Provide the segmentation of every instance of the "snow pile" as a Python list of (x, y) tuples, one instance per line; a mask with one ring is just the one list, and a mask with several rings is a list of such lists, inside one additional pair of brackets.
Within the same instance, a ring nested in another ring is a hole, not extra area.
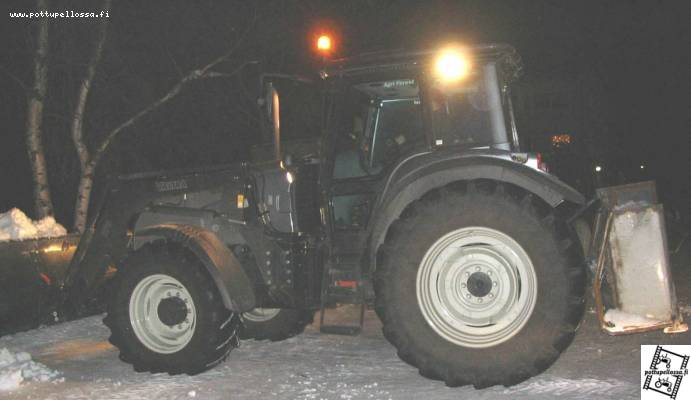
[(32, 361), (31, 357), (27, 352), (12, 353), (5, 347), (0, 350), (0, 391), (9, 391), (17, 389), (24, 380), (43, 382), (51, 381), (58, 376), (58, 372), (49, 369), (42, 364)]
[(14, 208), (9, 211), (0, 215), (0, 242), (4, 241), (33, 239), (47, 237), (65, 236), (67, 232), (65, 228), (61, 225), (57, 223), (53, 217), (47, 217), (38, 221), (33, 221), (29, 218), (19, 209)]
[(616, 309), (609, 309), (605, 314), (604, 318), (605, 322), (612, 324), (614, 326), (609, 330), (618, 331), (623, 331), (628, 328), (645, 327), (661, 323), (661, 321), (634, 314), (629, 313)]

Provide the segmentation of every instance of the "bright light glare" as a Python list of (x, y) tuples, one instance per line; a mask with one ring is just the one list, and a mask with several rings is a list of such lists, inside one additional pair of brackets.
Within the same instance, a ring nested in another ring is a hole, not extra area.
[(597, 172), (601, 172), (602, 171), (602, 167), (598, 165), (598, 166), (595, 167), (595, 171)]
[(331, 50), (331, 38), (326, 35), (322, 35), (318, 38), (317, 43), (317, 49), (320, 51), (326, 52), (330, 50)]
[(286, 174), (286, 178), (289, 184), (292, 184), (294, 181), (294, 177), (292, 173), (291, 172), (287, 172)]
[(640, 169), (642, 170), (645, 169), (645, 165), (640, 165)]
[(443, 80), (447, 82), (456, 82), (466, 77), (469, 72), (470, 66), (466, 58), (459, 52), (455, 50), (444, 50), (438, 57), (436, 61), (435, 67), (437, 75)]

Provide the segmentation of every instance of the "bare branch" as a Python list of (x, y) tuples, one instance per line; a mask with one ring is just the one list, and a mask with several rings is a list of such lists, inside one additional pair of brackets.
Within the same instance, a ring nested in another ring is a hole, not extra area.
[(224, 73), (211, 71), (204, 74), (203, 78), (226, 78), (234, 76), (234, 74), (232, 73)]
[(25, 92), (28, 92), (30, 89), (22, 80), (12, 73), (6, 68), (4, 66), (0, 65), (0, 70), (1, 70), (8, 76), (13, 80), (19, 84)]
[[(257, 11), (255, 6), (254, 16), (251, 22), (238, 38), (232, 48), (225, 54), (199, 69), (190, 72), (184, 76), (165, 94), (107, 133), (104, 139), (90, 155), (84, 143), (82, 132), (83, 115), (87, 97), (96, 66), (100, 58), (105, 37), (106, 25), (102, 26), (101, 35), (93, 57), (90, 61), (86, 77), (80, 89), (80, 93), (74, 117), (73, 132), (74, 143), (80, 156), (81, 166), (81, 173), (75, 210), (75, 230), (82, 232), (85, 228), (88, 209), (95, 173), (99, 163), (109, 146), (120, 134), (146, 116), (176, 97), (190, 82), (201, 79), (228, 77), (233, 76), (250, 62), (242, 64), (233, 71), (226, 73), (211, 71), (216, 67), (229, 59), (243, 42), (246, 35), (255, 26)], [(106, 5), (110, 7), (110, 0), (104, 0)]]
[(144, 117), (168, 102), (179, 94), (183, 88), (193, 81), (200, 79), (210, 78), (229, 77), (233, 76), (243, 68), (250, 63), (254, 63), (256, 61), (245, 62), (229, 73), (218, 73), (211, 70), (229, 59), (235, 52), (242, 43), (246, 35), (252, 28), (256, 20), (256, 12), (255, 17), (250, 25), (243, 32), (230, 50), (221, 56), (199, 69), (192, 71), (185, 76), (164, 95), (110, 131), (94, 152), (89, 163), (94, 166), (98, 163), (107, 149), (116, 137), (122, 132), (133, 125)]
[[(85, 76), (80, 85), (74, 113), (72, 119), (71, 136), (79, 158), (81, 168), (84, 169), (89, 161), (89, 150), (84, 141), (83, 130), (84, 113), (86, 106), (88, 97), (98, 65), (102, 56), (106, 41), (108, 24), (108, 17), (101, 20), (98, 32), (98, 37), (94, 51), (88, 64)], [(112, 1), (110, 0), (104, 0), (103, 8), (106, 12), (110, 10)]]
[(225, 73), (207, 72), (212, 66), (216, 65), (225, 60), (225, 57), (218, 59), (202, 68), (191, 72), (175, 85), (164, 95), (109, 132), (105, 139), (95, 151), (91, 160), (91, 164), (97, 164), (105, 151), (116, 137), (123, 131), (136, 123), (142, 118), (154, 111), (171, 100), (179, 94), (183, 88), (193, 81), (201, 79), (228, 77), (232, 77), (243, 67), (249, 63), (243, 64), (230, 73)]

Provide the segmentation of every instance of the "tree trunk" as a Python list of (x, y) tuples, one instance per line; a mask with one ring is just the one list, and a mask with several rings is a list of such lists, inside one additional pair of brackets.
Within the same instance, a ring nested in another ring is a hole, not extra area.
[(83, 232), (86, 226), (88, 211), (93, 184), (93, 179), (94, 177), (96, 164), (88, 161), (82, 169), (78, 188), (75, 212), (74, 226), (76, 231)]
[[(102, 20), (98, 33), (98, 37), (94, 51), (88, 63), (86, 73), (79, 87), (75, 109), (72, 119), (71, 135), (80, 163), (80, 179), (75, 206), (75, 212), (73, 228), (77, 232), (83, 232), (86, 225), (95, 169), (98, 159), (94, 160), (91, 156), (88, 148), (84, 140), (83, 126), (86, 107), (88, 98), (96, 72), (97, 67), (101, 60), (106, 40), (108, 24), (108, 18)], [(104, 0), (103, 10), (110, 11), (112, 0)]]
[[(48, 19), (43, 18), (38, 21), (36, 41), (36, 51), (34, 57), (34, 82), (33, 87), (28, 97), (26, 135), (28, 155), (32, 170), (35, 210), (39, 218), (53, 215), (53, 206), (50, 191), (45, 157), (42, 140), (43, 130), (43, 111), (47, 88)], [(47, 10), (47, 0), (37, 0), (38, 10)]]

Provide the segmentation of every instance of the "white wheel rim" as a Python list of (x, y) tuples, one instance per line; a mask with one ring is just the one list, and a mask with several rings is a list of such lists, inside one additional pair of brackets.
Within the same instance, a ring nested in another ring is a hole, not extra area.
[(465, 227), (446, 234), (432, 245), (421, 261), (416, 280), (416, 288), (418, 304), (425, 319), (432, 329), (446, 340), (463, 347), (483, 348), (497, 345), (510, 339), (524, 327), (532, 314), (536, 302), (538, 283), (532, 262), (525, 250), (514, 239), (499, 231), (484, 227)]
[(243, 313), (243, 318), (250, 321), (255, 322), (265, 322), (274, 318), (282, 310), (279, 308), (256, 308), (248, 312)]
[[(147, 277), (140, 281), (133, 290), (129, 304), (129, 314), (132, 327), (135, 334), (142, 344), (152, 351), (163, 354), (170, 354), (182, 350), (190, 341), (194, 333), (196, 325), (196, 310), (192, 297), (183, 284), (173, 277), (162, 274), (156, 274)], [(173, 325), (167, 324), (162, 321), (159, 309), (163, 300), (183, 304), (186, 317)]]

